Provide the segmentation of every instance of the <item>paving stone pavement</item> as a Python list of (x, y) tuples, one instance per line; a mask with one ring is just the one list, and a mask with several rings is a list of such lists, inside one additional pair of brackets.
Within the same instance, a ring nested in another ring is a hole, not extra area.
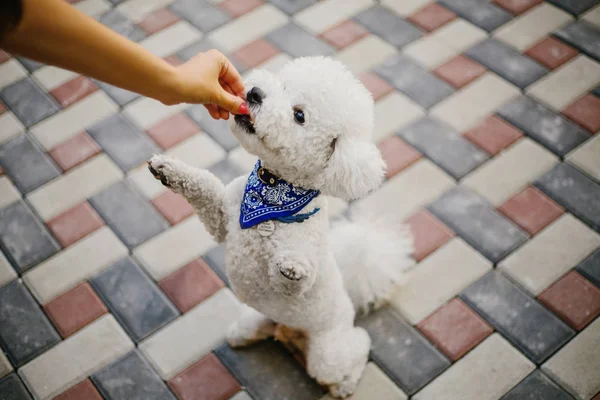
[[(417, 267), (408, 275), (406, 285), (386, 308), (358, 321), (373, 337), (371, 358), (354, 400), (437, 400), (600, 399), (600, 1), (593, 0), (69, 0), (76, 7), (172, 63), (179, 64), (198, 52), (217, 47), (230, 58), (243, 74), (257, 67), (276, 71), (291, 58), (322, 53), (344, 61), (358, 76), (375, 98), (376, 127), (374, 136), (390, 168), (382, 188), (355, 204), (333, 201), (330, 218), (343, 218), (349, 207), (370, 205), (406, 221), (415, 235)], [(224, 249), (214, 244), (184, 199), (165, 190), (147, 171), (143, 161), (153, 152), (165, 152), (197, 167), (207, 168), (226, 181), (250, 171), (255, 160), (236, 144), (224, 121), (213, 121), (201, 106), (183, 105), (171, 107), (72, 73), (0, 52), (0, 400), (53, 399), (308, 400), (327, 399), (326, 391), (309, 378), (300, 359), (280, 342), (268, 341), (243, 350), (232, 350), (223, 341), (228, 324), (238, 316), (239, 306), (224, 273)]]

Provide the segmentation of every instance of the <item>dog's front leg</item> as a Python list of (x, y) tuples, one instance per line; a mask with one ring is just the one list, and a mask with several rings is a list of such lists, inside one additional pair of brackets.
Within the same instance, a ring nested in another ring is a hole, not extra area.
[(316, 277), (315, 262), (301, 253), (293, 252), (284, 252), (273, 257), (269, 262), (269, 276), (271, 284), (278, 292), (287, 296), (295, 296), (300, 295), (307, 291), (314, 284)]
[(224, 241), (226, 236), (226, 215), (224, 211), (223, 202), (225, 188), (223, 184), (218, 178), (208, 171), (192, 167), (180, 161), (165, 155), (155, 155), (148, 162), (149, 171), (167, 187), (186, 198), (202, 221), (210, 234), (220, 243)]

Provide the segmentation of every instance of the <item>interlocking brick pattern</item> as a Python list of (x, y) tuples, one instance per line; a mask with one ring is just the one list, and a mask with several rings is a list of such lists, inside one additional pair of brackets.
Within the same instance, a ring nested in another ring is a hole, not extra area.
[[(375, 139), (389, 167), (383, 187), (357, 203), (333, 202), (330, 216), (343, 219), (347, 207), (369, 206), (407, 223), (414, 234), (417, 265), (389, 306), (357, 322), (373, 337), (371, 359), (353, 400), (442, 399), (447, 400), (600, 399), (600, 0), (110, 0), (68, 0), (79, 9), (172, 63), (182, 63), (201, 51), (217, 48), (229, 57), (243, 74), (257, 67), (275, 71), (294, 56), (329, 55), (347, 64), (373, 95), (375, 103)], [(241, 311), (225, 274), (224, 245), (216, 246), (183, 198), (164, 189), (146, 170), (145, 159), (161, 150), (199, 168), (207, 168), (225, 181), (248, 172), (256, 160), (239, 147), (224, 121), (213, 121), (201, 105), (167, 106), (118, 88), (0, 51), (0, 398), (15, 400), (40, 399), (324, 400), (327, 392), (307, 375), (301, 358), (290, 343), (262, 342), (246, 349), (230, 349), (224, 342), (225, 330)]]

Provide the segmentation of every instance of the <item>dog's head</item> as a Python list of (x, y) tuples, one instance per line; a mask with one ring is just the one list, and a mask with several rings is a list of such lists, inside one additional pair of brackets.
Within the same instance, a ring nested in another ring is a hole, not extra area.
[(259, 157), (265, 167), (283, 179), (302, 187), (321, 190), (325, 194), (348, 199), (362, 197), (380, 185), (385, 171), (385, 164), (378, 149), (372, 142), (373, 118), (373, 99), (365, 88), (343, 64), (328, 58), (318, 57), (298, 58), (289, 63), (276, 75), (262, 70), (254, 71), (246, 83), (247, 90), (246, 97), (251, 115), (237, 115), (231, 125), (232, 132), (247, 151)]

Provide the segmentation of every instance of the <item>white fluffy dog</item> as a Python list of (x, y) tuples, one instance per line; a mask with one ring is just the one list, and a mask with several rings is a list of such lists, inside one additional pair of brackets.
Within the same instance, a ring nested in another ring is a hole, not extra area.
[(320, 383), (327, 386), (334, 397), (346, 397), (354, 392), (368, 359), (370, 339), (366, 331), (354, 325), (355, 314), (368, 312), (383, 304), (405, 269), (413, 264), (410, 256), (412, 243), (406, 231), (397, 226), (390, 229), (372, 221), (339, 223), (330, 230), (325, 194), (350, 200), (363, 197), (382, 183), (386, 166), (372, 138), (374, 106), (369, 92), (342, 64), (329, 58), (310, 57), (297, 59), (287, 64), (278, 75), (256, 70), (246, 83), (250, 116), (235, 116), (230, 128), (244, 148), (260, 160), (251, 174), (236, 179), (226, 186), (210, 172), (190, 167), (177, 160), (162, 155), (154, 156), (149, 162), (149, 170), (167, 186), (187, 199), (217, 242), (226, 242), (227, 272), (233, 291), (246, 306), (240, 318), (230, 329), (227, 340), (231, 346), (244, 346), (273, 335), (277, 323), (304, 332), (307, 338), (306, 361), (308, 373)]

